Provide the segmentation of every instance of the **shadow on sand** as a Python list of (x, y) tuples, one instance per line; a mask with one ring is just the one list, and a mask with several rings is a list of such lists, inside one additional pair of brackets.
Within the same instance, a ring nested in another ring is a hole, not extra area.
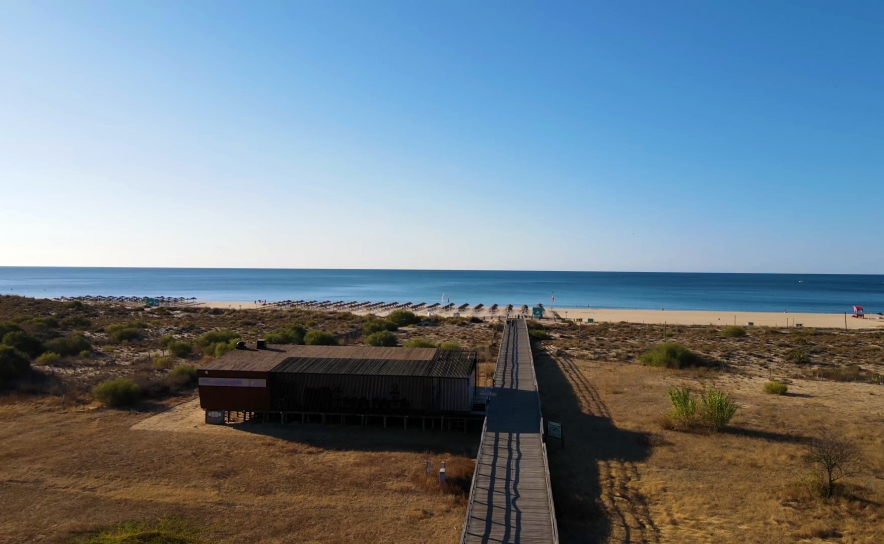
[(639, 477), (635, 465), (650, 455), (650, 438), (647, 434), (618, 429), (614, 424), (606, 405), (591, 384), (567, 356), (554, 359), (544, 352), (535, 352), (535, 367), (545, 419), (563, 423), (564, 446), (557, 439), (548, 439), (547, 445), (553, 492), (561, 542), (604, 542), (614, 535), (621, 542), (659, 542), (659, 532), (651, 518), (643, 496), (628, 483)]

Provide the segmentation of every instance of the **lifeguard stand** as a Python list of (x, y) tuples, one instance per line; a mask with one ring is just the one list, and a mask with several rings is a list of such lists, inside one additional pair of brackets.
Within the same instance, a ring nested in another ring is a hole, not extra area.
[(854, 312), (852, 317), (857, 318), (864, 318), (864, 310), (863, 306), (855, 305), (854, 304), (853, 309)]

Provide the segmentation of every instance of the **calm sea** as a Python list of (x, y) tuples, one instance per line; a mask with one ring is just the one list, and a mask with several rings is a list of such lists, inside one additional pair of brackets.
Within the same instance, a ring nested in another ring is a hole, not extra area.
[(0, 293), (40, 297), (103, 295), (195, 297), (200, 300), (224, 301), (281, 300), (345, 300), (430, 303), (442, 300), (442, 296), (457, 304), (549, 304), (554, 293), (556, 307), (590, 307), (599, 308), (696, 310), (821, 312), (838, 313), (851, 310), (854, 304), (863, 305), (868, 313), (884, 311), (884, 275), (817, 275), (761, 274), (479, 271), (215, 269), (88, 268), (0, 267)]

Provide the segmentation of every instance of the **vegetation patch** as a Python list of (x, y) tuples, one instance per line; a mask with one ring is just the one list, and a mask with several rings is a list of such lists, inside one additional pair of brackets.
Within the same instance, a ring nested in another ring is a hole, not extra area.
[(175, 340), (168, 343), (166, 347), (171, 354), (181, 358), (186, 357), (191, 354), (192, 350), (191, 344), (183, 341), (179, 341)]
[(386, 317), (386, 320), (394, 324), (399, 327), (403, 327), (420, 323), (421, 319), (417, 315), (410, 311), (404, 310), (395, 310)]
[(140, 399), (141, 392), (139, 387), (131, 380), (127, 378), (119, 378), (103, 382), (95, 386), (92, 391), (93, 397), (100, 402), (110, 407), (120, 407), (132, 405)]
[(551, 340), (552, 336), (546, 331), (541, 329), (529, 329), (528, 331), (529, 337), (532, 341), (536, 341)]
[(697, 428), (704, 428), (712, 432), (716, 432), (726, 427), (735, 414), (738, 406), (730, 399), (729, 395), (713, 387), (700, 393), (698, 402), (689, 387), (671, 387), (668, 392), (671, 405), (671, 409), (664, 422), (665, 427), (688, 429)]
[(775, 380), (765, 383), (764, 388), (764, 392), (769, 394), (782, 395), (786, 394), (788, 391), (788, 386), (781, 382)]
[(61, 360), (61, 356), (59, 354), (52, 352), (46, 352), (37, 357), (34, 363), (39, 366), (54, 366), (58, 364)]
[(2, 339), (4, 345), (13, 347), (25, 354), (31, 358), (36, 357), (45, 351), (43, 343), (37, 338), (22, 331), (13, 331), (5, 334)]
[(737, 326), (726, 326), (722, 332), (723, 336), (730, 338), (737, 338), (746, 336), (746, 331), (743, 327)]
[(369, 335), (383, 331), (394, 331), (398, 330), (398, 325), (385, 319), (373, 319), (365, 322), (363, 325), (363, 331), (365, 335)]
[(430, 341), (423, 338), (415, 338), (403, 343), (404, 347), (415, 348), (434, 348), (439, 347), (435, 343)]
[(26, 354), (11, 346), (5, 345), (0, 345), (0, 379), (17, 379), (27, 374), (30, 369), (30, 360)]
[(117, 525), (84, 532), (74, 533), (71, 537), (70, 544), (201, 544), (205, 542), (202, 531), (196, 529), (181, 518), (173, 517), (150, 522), (129, 522)]
[(89, 341), (80, 333), (73, 333), (66, 336), (53, 339), (45, 343), (46, 350), (57, 353), (62, 356), (72, 356), (77, 355), (84, 351), (91, 351), (92, 347)]
[(174, 384), (183, 387), (194, 386), (197, 382), (197, 369), (193, 365), (183, 364), (174, 368), (170, 374), (170, 378)]
[(644, 364), (649, 366), (678, 369), (682, 368), (693, 367), (708, 366), (708, 361), (679, 343), (671, 342), (667, 342), (658, 345), (642, 354), (638, 359)]
[(312, 330), (307, 332), (304, 338), (306, 345), (323, 345), (327, 346), (338, 345), (338, 342), (333, 333), (322, 330)]
[(300, 345), (305, 343), (305, 337), (307, 333), (307, 329), (303, 326), (299, 324), (293, 324), (287, 327), (279, 329), (265, 335), (265, 340), (270, 344), (277, 344)]
[(234, 350), (237, 342), (241, 339), (239, 333), (224, 329), (206, 332), (197, 339), (197, 345), (201, 347), (206, 355), (218, 357)]
[(365, 344), (370, 346), (385, 347), (395, 347), (398, 343), (397, 336), (388, 331), (381, 331), (370, 335), (365, 338)]

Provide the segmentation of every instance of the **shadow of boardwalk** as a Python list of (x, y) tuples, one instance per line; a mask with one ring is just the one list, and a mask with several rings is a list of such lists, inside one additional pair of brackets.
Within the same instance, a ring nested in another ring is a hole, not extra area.
[(647, 458), (651, 451), (647, 434), (618, 429), (614, 424), (607, 407), (590, 382), (567, 356), (554, 358), (544, 352), (536, 352), (535, 367), (545, 419), (563, 423), (564, 447), (556, 439), (549, 439), (547, 446), (552, 486), (561, 542), (660, 542), (659, 530), (652, 520), (645, 499), (632, 483), (641, 478), (634, 464)]

